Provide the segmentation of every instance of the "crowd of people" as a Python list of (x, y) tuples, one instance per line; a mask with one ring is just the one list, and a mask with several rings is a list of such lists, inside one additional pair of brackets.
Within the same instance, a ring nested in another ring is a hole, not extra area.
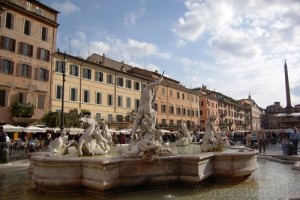
[(232, 139), (232, 140), (236, 142), (241, 142), (239, 143), (244, 144), (248, 147), (253, 148), (257, 148), (259, 151), (259, 153), (265, 153), (266, 149), (266, 146), (270, 144), (272, 145), (281, 144), (282, 150), (284, 155), (288, 154), (289, 143), (291, 147), (293, 155), (297, 155), (298, 145), (300, 137), (300, 135), (296, 127), (295, 128), (294, 126), (293, 131), (287, 131), (283, 130), (279, 132), (269, 131), (258, 130), (257, 132), (242, 132), (230, 133), (228, 137)]
[[(261, 130), (253, 132), (231, 132), (227, 131), (226, 135), (229, 140), (236, 144), (243, 144), (248, 147), (253, 148), (257, 148), (259, 151), (259, 153), (265, 153), (267, 145), (271, 144), (275, 145), (280, 143), (282, 147), (283, 154), (288, 154), (289, 143), (291, 147), (293, 155), (297, 155), (298, 145), (300, 139), (300, 135), (296, 127), (291, 131), (287, 131), (283, 130), (279, 132), (269, 131), (265, 131)], [(1, 152), (4, 147), (17, 148), (21, 148), (28, 147), (29, 151), (38, 151), (39, 149), (47, 147), (50, 141), (59, 136), (59, 134), (51, 133), (46, 134), (46, 137), (38, 134), (31, 138), (27, 138), (26, 133), (19, 133), (19, 138), (15, 141), (8, 137), (8, 134), (4, 131), (2, 126), (0, 126), (0, 134)], [(112, 139), (114, 144), (128, 144), (131, 139), (131, 134), (126, 134), (121, 132), (119, 133), (112, 133)], [(180, 132), (167, 132), (162, 136), (163, 142), (176, 142), (180, 137)], [(201, 142), (204, 132), (198, 132), (194, 131), (192, 134), (193, 142)], [(69, 136), (71, 140), (78, 140), (81, 135), (76, 135), (74, 136)]]

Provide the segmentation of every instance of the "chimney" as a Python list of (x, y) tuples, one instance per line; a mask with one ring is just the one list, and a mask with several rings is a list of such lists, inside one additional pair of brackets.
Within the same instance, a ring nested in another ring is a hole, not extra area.
[(102, 63), (104, 63), (105, 59), (105, 53), (103, 53), (102, 59)]

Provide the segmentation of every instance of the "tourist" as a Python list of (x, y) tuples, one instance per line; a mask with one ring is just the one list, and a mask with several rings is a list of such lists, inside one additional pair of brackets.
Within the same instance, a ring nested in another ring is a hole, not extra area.
[(251, 132), (248, 132), (245, 138), (246, 142), (246, 147), (251, 147), (252, 137), (252, 136)]
[(291, 154), (296, 155), (297, 155), (298, 145), (298, 144), (300, 137), (298, 131), (297, 133), (297, 129), (298, 128), (294, 127), (293, 131), (290, 136), (290, 140), (292, 143), (292, 149), (293, 153)]
[(2, 149), (3, 149), (8, 146), (6, 144), (7, 136), (6, 138), (7, 135), (5, 131), (4, 133), (3, 126), (0, 126), (0, 154), (2, 154)]
[(266, 134), (261, 130), (259, 130), (257, 136), (258, 142), (259, 152), (260, 154), (263, 148), (263, 153), (265, 153), (266, 143)]
[(126, 144), (126, 136), (122, 133), (120, 133), (120, 144)]
[(46, 139), (44, 143), (45, 147), (46, 147), (50, 144), (51, 140), (51, 133), (47, 133), (47, 135)]
[(283, 155), (287, 155), (287, 151), (288, 141), (286, 138), (283, 138), (281, 143), (282, 145)]
[(112, 138), (113, 144), (118, 144), (118, 138), (116, 133), (113, 133)]

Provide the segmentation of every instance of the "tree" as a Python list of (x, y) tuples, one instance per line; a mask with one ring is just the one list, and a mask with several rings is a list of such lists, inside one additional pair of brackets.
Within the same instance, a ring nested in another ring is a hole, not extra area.
[(29, 103), (27, 104), (23, 104), (19, 102), (16, 102), (11, 105), (11, 110), (10, 108), (13, 117), (18, 117), (31, 118), (34, 113), (34, 107), (33, 105)]

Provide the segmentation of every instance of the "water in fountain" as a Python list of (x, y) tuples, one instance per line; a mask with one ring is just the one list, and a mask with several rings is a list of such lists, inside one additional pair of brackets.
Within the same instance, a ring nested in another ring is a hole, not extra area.
[[(252, 177), (253, 178), (246, 182), (236, 183), (218, 183), (210, 182), (197, 189), (185, 188), (165, 188), (160, 190), (117, 194), (106, 199), (121, 200), (129, 200), (142, 199), (146, 200), (155, 199), (176, 199), (180, 200), (199, 199), (225, 199), (229, 200), (242, 199), (255, 199), (259, 200), (268, 199), (282, 199), (288, 197), (300, 197), (300, 181), (299, 183), (300, 175), (299, 171), (291, 170), (292, 165), (288, 164), (282, 164), (265, 160), (259, 160), (259, 169), (253, 173)], [(20, 200), (37, 200), (41, 199), (46, 200), (94, 200), (98, 197), (83, 193), (65, 194), (56, 195), (40, 193), (33, 188), (30, 178), (27, 172), (27, 167), (19, 168), (14, 168), (12, 164), (8, 169), (1, 168), (0, 173), (0, 199), (7, 200), (13, 199)]]

